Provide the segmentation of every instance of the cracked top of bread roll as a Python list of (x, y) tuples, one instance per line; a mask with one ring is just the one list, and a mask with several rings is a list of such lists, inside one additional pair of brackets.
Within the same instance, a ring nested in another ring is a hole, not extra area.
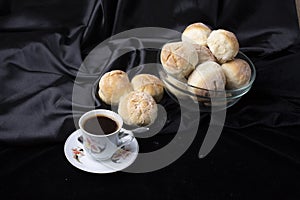
[(207, 44), (209, 48), (213, 54), (217, 59), (219, 63), (224, 63), (233, 59), (238, 54), (239, 48), (239, 44), (237, 39), (235, 35), (231, 32), (221, 29), (217, 30), (212, 31), (207, 40)]
[(211, 30), (209, 27), (202, 23), (195, 23), (190, 25), (184, 30), (184, 31), (182, 35), (182, 41), (191, 43), (201, 45), (207, 45), (207, 39), (211, 32)]
[(190, 44), (185, 42), (171, 42), (173, 43), (168, 43), (163, 46), (160, 57), (162, 65), (167, 72), (181, 79), (187, 77), (195, 68), (198, 62), (198, 56), (193, 45)]
[(223, 64), (222, 67), (223, 70), (227, 80), (226, 87), (229, 89), (237, 89), (242, 87), (249, 83), (251, 76), (251, 69), (249, 65), (245, 60), (239, 59), (234, 59), (234, 60)]
[(200, 89), (196, 89), (200, 88), (213, 91), (223, 91), (225, 88), (225, 84), (226, 80), (225, 76), (221, 67), (218, 63), (210, 61), (208, 61), (199, 65), (198, 65), (191, 75), (189, 76), (188, 80), (188, 84), (193, 86), (197, 88), (192, 88), (189, 90), (198, 95), (205, 96), (210, 96), (209, 92)]
[(131, 81), (133, 88), (136, 91), (145, 92), (152, 96), (155, 100), (157, 102), (158, 102), (162, 99), (164, 91), (164, 85), (162, 81), (160, 79), (153, 75), (149, 74), (141, 74), (134, 76), (134, 77)]
[(128, 125), (144, 126), (149, 125), (153, 123), (157, 117), (157, 109), (158, 111), (157, 105), (155, 101), (152, 96), (144, 92), (134, 91), (133, 91), (122, 97), (119, 104), (118, 111), (119, 114), (122, 118), (124, 122)]
[(120, 70), (114, 70), (104, 74), (101, 78), (99, 82), (99, 89), (98, 93), (101, 100), (110, 105), (116, 105), (118, 104), (120, 99), (123, 95), (128, 93), (133, 90), (132, 86), (129, 80), (127, 73), (124, 72)]

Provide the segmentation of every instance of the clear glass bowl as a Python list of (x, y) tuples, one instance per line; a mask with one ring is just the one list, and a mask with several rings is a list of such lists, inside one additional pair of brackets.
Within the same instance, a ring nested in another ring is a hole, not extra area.
[(246, 94), (251, 88), (254, 81), (256, 77), (256, 72), (255, 67), (251, 60), (243, 53), (239, 52), (236, 58), (240, 58), (246, 61), (250, 65), (251, 71), (251, 78), (248, 84), (240, 88), (232, 90), (216, 91), (209, 90), (192, 86), (170, 74), (160, 65), (158, 70), (160, 78), (165, 85), (166, 91), (171, 98), (182, 106), (188, 109), (193, 110), (195, 109), (195, 104), (199, 106), (200, 111), (206, 112), (222, 110), (232, 106), (240, 100), (242, 96)]

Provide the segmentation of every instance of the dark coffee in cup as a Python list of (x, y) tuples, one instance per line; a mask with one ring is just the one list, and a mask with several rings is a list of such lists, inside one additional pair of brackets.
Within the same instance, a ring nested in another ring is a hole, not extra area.
[(110, 134), (118, 130), (119, 128), (117, 122), (110, 118), (106, 116), (102, 115), (95, 115), (97, 116), (93, 116), (85, 120), (85, 121), (83, 124), (83, 129), (87, 132), (94, 135), (105, 135)]

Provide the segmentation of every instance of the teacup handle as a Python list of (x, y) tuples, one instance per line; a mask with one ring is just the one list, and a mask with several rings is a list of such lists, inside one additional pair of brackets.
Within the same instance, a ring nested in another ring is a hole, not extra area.
[(128, 145), (133, 141), (134, 137), (133, 132), (125, 129), (123, 128), (121, 128), (121, 129), (118, 136), (119, 138), (119, 142), (118, 149), (119, 149), (125, 146), (126, 145)]

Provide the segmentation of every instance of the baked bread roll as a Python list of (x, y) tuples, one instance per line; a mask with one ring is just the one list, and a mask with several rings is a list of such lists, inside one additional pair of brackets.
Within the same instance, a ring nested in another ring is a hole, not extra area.
[(226, 88), (231, 89), (235, 89), (240, 88), (244, 86), (249, 83), (251, 76), (251, 69), (249, 65), (245, 60), (239, 59), (234, 59), (234, 60), (223, 64), (222, 67), (224, 73), (226, 77)]
[(231, 60), (236, 56), (239, 50), (239, 44), (237, 39), (235, 35), (231, 32), (225, 30), (219, 29), (220, 30), (216, 30), (212, 31), (207, 40), (207, 44), (209, 48), (213, 54), (221, 64)]
[(196, 51), (198, 55), (198, 65), (203, 63), (207, 61), (212, 61), (217, 62), (216, 58), (214, 56), (210, 50), (205, 46), (201, 45), (194, 45)]
[(183, 42), (175, 42), (171, 43), (167, 43), (167, 44), (163, 46), (160, 57), (161, 61), (162, 64), (164, 68), (168, 73), (173, 75), (178, 78), (181, 79), (188, 76), (195, 68), (198, 62), (198, 56), (193, 45)]
[[(216, 94), (212, 92), (211, 93), (206, 90), (215, 91), (224, 91), (225, 89), (225, 83), (226, 79), (222, 69), (220, 65), (218, 63), (210, 61), (208, 61), (199, 65), (198, 65), (191, 75), (189, 76), (188, 80), (188, 84), (197, 88), (189, 87), (189, 90), (193, 93), (200, 96), (211, 97), (215, 96)], [(203, 88), (201, 89), (197, 89), (199, 88)]]
[(154, 98), (156, 102), (158, 102), (162, 99), (164, 92), (164, 87), (163, 83), (160, 79), (153, 75), (149, 74), (141, 74), (134, 76), (134, 77), (131, 81), (132, 86), (135, 91), (144, 92), (148, 93), (150, 95)]
[(211, 30), (209, 27), (202, 23), (195, 23), (190, 25), (184, 30), (184, 31), (182, 35), (182, 41), (191, 43), (201, 45), (207, 45), (207, 39), (211, 32)]
[(104, 74), (101, 78), (99, 82), (99, 89), (98, 93), (101, 100), (110, 105), (116, 105), (118, 104), (121, 97), (126, 94), (132, 91), (133, 89), (128, 77), (127, 73), (124, 72), (120, 70), (114, 70)]
[(155, 101), (152, 96), (144, 92), (134, 91), (133, 91), (122, 97), (119, 104), (118, 111), (119, 114), (122, 118), (124, 122), (128, 125), (144, 126), (149, 125), (153, 123), (157, 117), (157, 112), (158, 110), (157, 105)]

